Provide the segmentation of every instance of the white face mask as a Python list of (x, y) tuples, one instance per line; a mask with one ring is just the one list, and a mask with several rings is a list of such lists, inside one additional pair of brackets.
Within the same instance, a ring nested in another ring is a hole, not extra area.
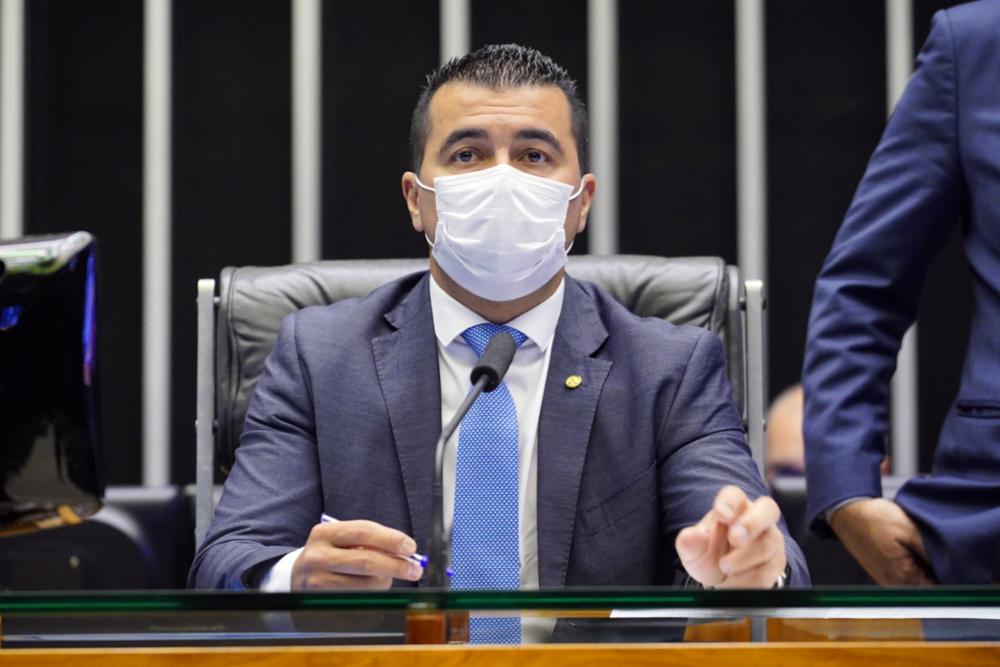
[(431, 245), (434, 260), (457, 283), (477, 296), (493, 301), (508, 301), (528, 295), (543, 286), (565, 265), (567, 253), (564, 228), (569, 202), (582, 192), (583, 186), (574, 193), (571, 186), (557, 181), (528, 174), (504, 164), (491, 168), (453, 176), (436, 177), (432, 189), (417, 179), (418, 186), (435, 193), (437, 216), (435, 240)]

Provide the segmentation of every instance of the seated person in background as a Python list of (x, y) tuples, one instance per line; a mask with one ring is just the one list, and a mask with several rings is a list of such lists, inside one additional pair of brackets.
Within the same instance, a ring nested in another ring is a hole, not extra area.
[[(801, 383), (786, 388), (771, 404), (766, 419), (766, 435), (764, 476), (767, 483), (771, 484), (774, 478), (784, 476), (805, 476), (805, 445), (803, 433), (803, 413), (804, 397)], [(881, 476), (889, 475), (891, 470), (890, 459), (887, 455), (881, 462), (879, 467)]]
[(787, 388), (771, 403), (765, 422), (766, 426), (764, 478), (770, 484), (775, 477), (784, 476), (800, 476), (805, 474), (804, 442), (802, 434), (802, 421), (803, 399), (801, 385), (797, 384)]
[[(364, 299), (308, 308), (286, 318), (248, 410), (245, 431), (208, 535), (195, 556), (189, 583), (196, 587), (288, 589), (412, 586), (422, 577), (422, 569), (405, 558), (429, 540), (434, 441), (469, 389), (469, 374), (490, 335), (508, 330), (520, 345), (505, 380), (496, 391), (480, 397), (450, 445), (444, 482), (447, 525), (453, 520), (453, 589), (672, 584), (680, 572), (709, 587), (772, 587), (784, 581), (807, 585), (808, 571), (752, 461), (726, 376), (722, 343), (713, 332), (636, 317), (601, 290), (563, 274), (567, 252), (585, 225), (597, 179), (586, 171), (587, 114), (566, 71), (538, 51), (509, 44), (487, 47), (452, 61), (430, 75), (414, 111), (411, 137), (414, 171), (403, 174), (402, 188), (413, 226), (430, 243), (430, 270), (386, 284)], [(322, 512), (340, 521), (320, 524)]]

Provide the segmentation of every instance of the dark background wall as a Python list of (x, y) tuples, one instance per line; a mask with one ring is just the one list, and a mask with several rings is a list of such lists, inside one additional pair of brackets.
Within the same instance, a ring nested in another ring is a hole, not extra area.
[(192, 481), (194, 466), (194, 379), (196, 316), (194, 287), (199, 278), (216, 276), (223, 265), (284, 264), (291, 260), (291, 178), (290, 171), (291, 19), (287, 4), (268, 0), (173, 0), (175, 29), (173, 47), (173, 201), (171, 387), (172, 477), (176, 482)]
[[(87, 228), (99, 237), (102, 252), (101, 337), (105, 434), (111, 483), (138, 482), (141, 468), (142, 0), (28, 1), (28, 52), (26, 229), (29, 234)], [(227, 265), (284, 263), (290, 261), (291, 71), (290, 3), (286, 0), (174, 0), (174, 126), (172, 394), (173, 482), (193, 480), (195, 282)], [(813, 282), (885, 122), (884, 3), (868, 0), (770, 0), (766, 2), (771, 394), (798, 380)], [(712, 254), (736, 262), (734, 6), (732, 0), (619, 1), (619, 231), (621, 251), (671, 255)], [(323, 256), (328, 258), (417, 256), (427, 252), (423, 238), (413, 233), (399, 196), (399, 176), (406, 167), (409, 114), (425, 74), (438, 63), (438, 0), (326, 0), (323, 21)], [(919, 344), (921, 464), (928, 467), (934, 439), (957, 383), (970, 309), (967, 270), (955, 238), (933, 268), (922, 306)], [(471, 45), (515, 41), (535, 46), (556, 58), (587, 86), (586, 2), (564, 0), (473, 0)], [(914, 0), (915, 49), (926, 36), (933, 11), (953, 2)], [(574, 252), (587, 252), (584, 238)]]
[(141, 389), (142, 115), (143, 68), (142, 63), (142, 3), (135, 0), (103, 0), (93, 3), (68, 3), (55, 0), (34, 0), (26, 4), (26, 154), (25, 231), (30, 234), (86, 229), (100, 241), (100, 278), (99, 369), (103, 377), (102, 398), (108, 479), (113, 482), (138, 481), (141, 467)]

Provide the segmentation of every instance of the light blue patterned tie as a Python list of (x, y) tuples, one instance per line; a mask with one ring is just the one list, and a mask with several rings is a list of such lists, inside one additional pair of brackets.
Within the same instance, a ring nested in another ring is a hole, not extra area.
[[(518, 429), (516, 407), (504, 381), (493, 391), (479, 396), (461, 423), (456, 465), (455, 499), (452, 538), (454, 576), (450, 584), (457, 589), (494, 589), (515, 590), (519, 588), (518, 476)], [(520, 619), (470, 616), (470, 643), (520, 644)], [(481, 358), (490, 339), (501, 330), (510, 333), (519, 347), (527, 338), (522, 332), (507, 326), (485, 323), (468, 328), (462, 336)]]

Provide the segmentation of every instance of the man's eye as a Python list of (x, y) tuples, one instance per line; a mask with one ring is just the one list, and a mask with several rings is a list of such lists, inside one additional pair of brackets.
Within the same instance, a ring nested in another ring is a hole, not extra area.
[(525, 153), (525, 157), (528, 162), (533, 163), (543, 163), (546, 159), (546, 155), (540, 151), (534, 150)]
[(469, 150), (462, 150), (457, 152), (454, 156), (455, 161), (464, 163), (471, 162), (475, 157), (474, 151)]

